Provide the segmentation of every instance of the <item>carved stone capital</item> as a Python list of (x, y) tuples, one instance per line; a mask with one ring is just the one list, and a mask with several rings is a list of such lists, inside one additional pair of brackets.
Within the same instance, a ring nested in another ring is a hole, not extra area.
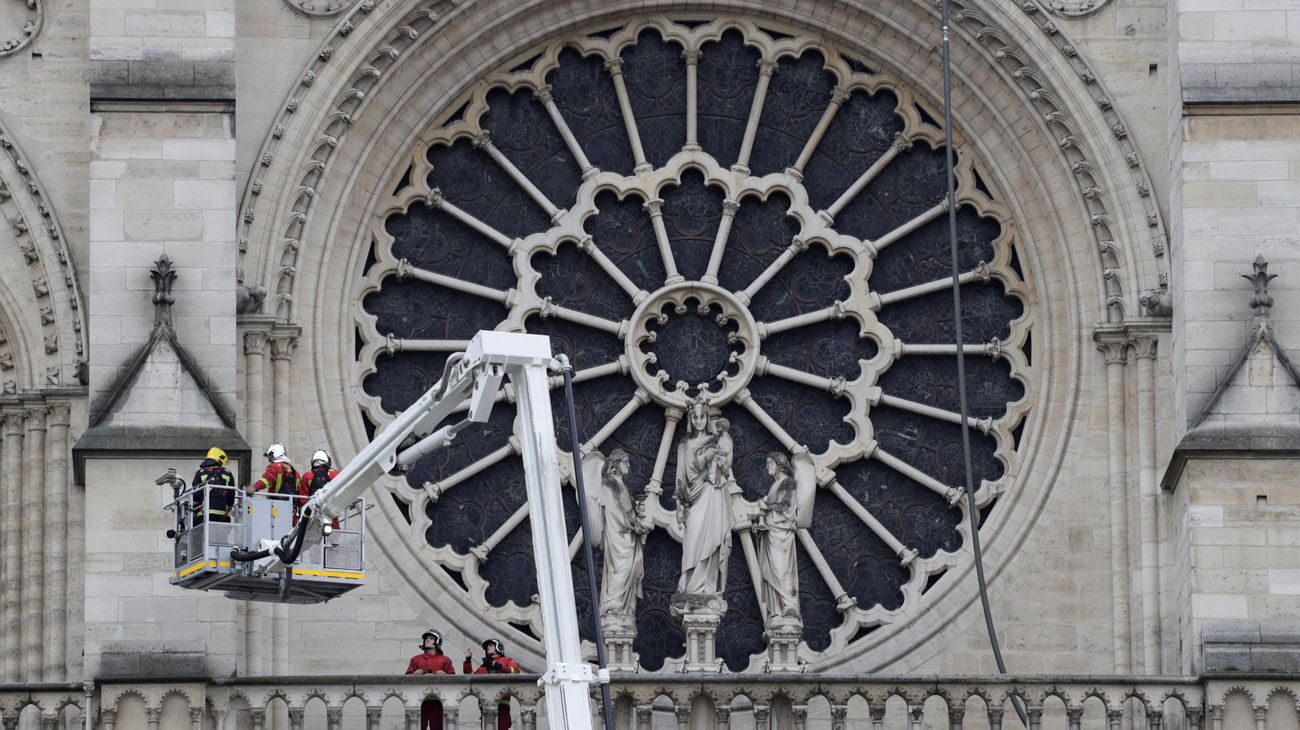
[(53, 402), (48, 405), (49, 423), (49, 427), (68, 427), (70, 422), (71, 405), (66, 402)]
[(1141, 334), (1134, 337), (1133, 342), (1135, 356), (1137, 360), (1155, 359), (1157, 354), (1158, 346), (1158, 337), (1154, 335)]
[(548, 83), (547, 85), (543, 85), (533, 90), (533, 97), (540, 103), (544, 105), (551, 103), (553, 99), (551, 86)]
[(287, 360), (291, 359), (298, 343), (298, 334), (274, 334), (269, 337), (271, 348), (271, 356), (272, 360)]
[(25, 430), (29, 432), (42, 431), (46, 429), (46, 421), (48, 414), (48, 409), (44, 406), (28, 407), (24, 412), (24, 424)]
[(687, 49), (682, 52), (682, 56), (687, 64), (698, 64), (698, 63), (702, 56), (702, 52), (698, 49)]
[(1104, 360), (1106, 364), (1118, 364), (1122, 365), (1126, 363), (1129, 344), (1128, 340), (1104, 340), (1097, 343), (1097, 347), (1102, 352)]
[(243, 335), (243, 354), (246, 356), (260, 356), (264, 354), (268, 336), (266, 332), (245, 332)]

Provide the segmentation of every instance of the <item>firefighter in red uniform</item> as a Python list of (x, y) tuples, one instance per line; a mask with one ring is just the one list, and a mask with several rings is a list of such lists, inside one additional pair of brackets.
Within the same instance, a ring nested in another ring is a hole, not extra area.
[[(434, 674), (455, 674), (454, 666), (450, 658), (444, 655), (441, 648), (442, 638), (439, 633), (430, 629), (421, 636), (421, 653), (411, 658), (406, 671), (407, 675)], [(438, 700), (426, 700), (421, 707), (421, 715), (420, 730), (443, 730), (443, 707)]]
[(269, 446), (265, 453), (268, 463), (263, 476), (249, 488), (251, 492), (259, 492), (264, 490), (269, 494), (285, 495), (287, 497), (298, 493), (298, 474), (290, 462), (283, 444), (276, 443)]
[[(302, 505), (309, 498), (339, 475), (339, 470), (332, 468), (332, 458), (326, 450), (318, 450), (312, 455), (311, 470), (301, 475), (298, 483), (297, 494), (299, 498), (295, 505), (295, 524)], [(334, 530), (339, 527), (339, 520), (334, 520), (333, 525)]]
[[(465, 674), (494, 674), (498, 673), (517, 674), (521, 672), (520, 666), (514, 659), (504, 655), (502, 642), (497, 639), (487, 639), (482, 644), (485, 654), (482, 664), (476, 670), (472, 665), (473, 658), (471, 654), (467, 654), (464, 663), (463, 669)], [(498, 705), (497, 720), (497, 730), (509, 730), (512, 725), (510, 709), (509, 695), (504, 695)]]

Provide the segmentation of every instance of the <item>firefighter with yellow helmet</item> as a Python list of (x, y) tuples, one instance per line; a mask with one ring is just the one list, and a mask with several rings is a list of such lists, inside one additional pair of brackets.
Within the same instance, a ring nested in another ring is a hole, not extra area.
[[(192, 502), (196, 523), (209, 519), (215, 522), (229, 522), (235, 499), (235, 482), (232, 474), (226, 466), (229, 456), (219, 447), (212, 447), (194, 475), (191, 486), (197, 489), (193, 495)], [(200, 488), (207, 485), (207, 497), (205, 505), (205, 490)]]

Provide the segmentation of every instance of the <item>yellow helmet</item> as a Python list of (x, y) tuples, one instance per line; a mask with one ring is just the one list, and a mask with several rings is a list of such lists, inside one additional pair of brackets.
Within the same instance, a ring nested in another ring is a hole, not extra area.
[(217, 447), (212, 447), (207, 453), (207, 458), (216, 460), (220, 465), (225, 466), (228, 461), (228, 456), (223, 450)]

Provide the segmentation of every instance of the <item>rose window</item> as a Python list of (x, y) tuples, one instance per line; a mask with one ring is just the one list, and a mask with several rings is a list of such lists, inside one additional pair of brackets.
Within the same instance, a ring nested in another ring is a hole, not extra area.
[[(665, 19), (606, 28), (546, 45), (481, 81), (418, 145), (375, 224), (358, 329), (363, 414), (377, 429), (436, 381), (448, 356), (482, 328), (542, 333), (575, 364), (578, 430), (585, 449), (630, 455), (625, 483), (653, 526), (646, 538), (634, 649), (648, 671), (677, 665), (685, 650), (682, 622), (669, 608), (681, 573), (682, 535), (676, 523), (676, 447), (688, 430), (682, 413), (699, 397), (730, 426), (737, 505), (753, 505), (768, 492), (767, 454), (808, 454), (817, 468), (812, 525), (797, 532), (798, 598), (805, 660), (828, 657), (884, 626), (912, 618), (968, 542), (957, 409), (942, 129), (915, 92), (862, 58), (790, 32), (738, 21)], [(462, 432), (451, 448), (417, 465), (392, 495), (439, 564), (487, 615), (527, 636), (540, 634), (528, 517), (512, 402), (507, 394), (484, 429)], [(969, 147), (958, 145), (959, 233), (974, 464), (981, 521), (988, 519), (1017, 465), (1020, 427), (1029, 410), (1031, 293), (1017, 259), (1017, 231)], [(717, 653), (733, 671), (761, 669), (767, 640), (745, 526), (738, 522), (725, 585), (726, 617), (717, 633)], [(582, 630), (590, 631), (585, 571), (572, 489), (566, 493)], [(553, 398), (561, 450), (572, 449), (559, 379)]]

